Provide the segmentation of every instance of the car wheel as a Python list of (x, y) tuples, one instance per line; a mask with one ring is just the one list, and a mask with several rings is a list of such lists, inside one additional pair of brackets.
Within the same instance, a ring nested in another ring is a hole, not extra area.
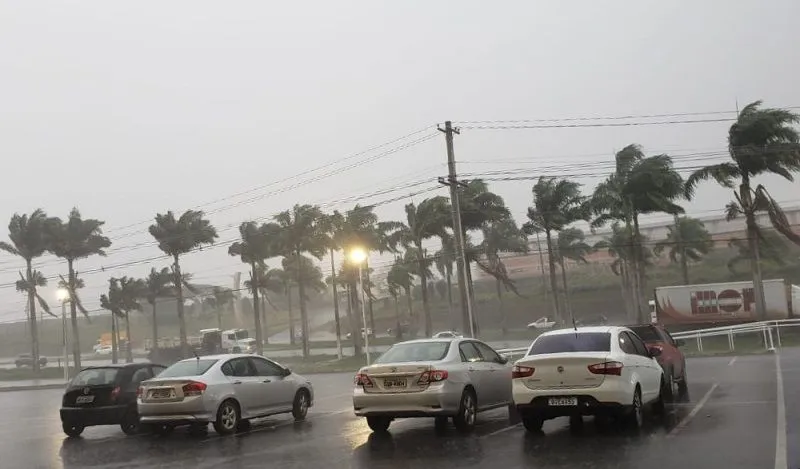
[(535, 433), (541, 433), (544, 421), (544, 419), (537, 415), (522, 415), (522, 422), (524, 427), (528, 432)]
[(674, 392), (675, 388), (675, 384), (674, 371), (671, 369), (664, 374), (665, 383), (664, 384), (664, 388), (662, 391), (662, 397), (665, 403), (670, 403), (674, 402), (675, 395)]
[(140, 427), (139, 422), (139, 418), (135, 411), (129, 410), (123, 417), (120, 426), (121, 430), (127, 435), (134, 435), (139, 433)]
[(515, 405), (512, 403), (507, 406), (508, 412), (508, 420), (510, 425), (515, 425), (521, 422), (521, 417)]
[(62, 428), (65, 434), (69, 437), (77, 437), (81, 435), (85, 428), (85, 426), (66, 423), (62, 423)]
[(300, 389), (296, 394), (293, 405), (292, 412), (293, 417), (296, 421), (300, 421), (305, 420), (307, 415), (310, 403), (310, 397), (308, 391), (304, 389)]
[(240, 418), (239, 406), (232, 400), (225, 400), (220, 406), (217, 412), (216, 420), (214, 421), (213, 425), (216, 432), (221, 435), (228, 435), (234, 433), (238, 425)]
[(666, 411), (666, 406), (668, 391), (669, 382), (671, 382), (671, 378), (667, 378), (667, 375), (662, 375), (660, 382), (659, 390), (659, 394), (656, 400), (653, 404), (652, 410), (655, 414), (660, 415), (665, 415)]
[(476, 424), (477, 412), (477, 402), (474, 392), (470, 389), (465, 389), (462, 394), (461, 399), (457, 413), (453, 418), (455, 427), (462, 432), (469, 432), (473, 430)]
[(643, 415), (641, 391), (638, 386), (635, 390), (632, 402), (627, 417), (627, 423), (629, 428), (634, 431), (640, 430), (643, 424)]
[(383, 433), (387, 431), (391, 423), (392, 418), (388, 417), (367, 417), (367, 422), (370, 429), (374, 432), (379, 433)]
[(569, 419), (569, 429), (571, 433), (576, 434), (583, 432), (583, 419), (581, 415), (572, 415)]
[(678, 399), (682, 401), (689, 401), (689, 394), (687, 377), (687, 373), (685, 367), (684, 368), (683, 373), (681, 378), (678, 384)]
[(446, 430), (448, 426), (449, 421), (448, 417), (438, 416), (440, 417), (435, 417), (435, 423), (434, 421), (436, 431), (438, 432), (442, 432)]

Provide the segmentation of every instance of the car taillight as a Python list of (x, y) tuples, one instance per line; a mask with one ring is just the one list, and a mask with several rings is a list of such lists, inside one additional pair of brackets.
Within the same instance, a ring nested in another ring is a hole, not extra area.
[(116, 386), (111, 392), (111, 398), (112, 400), (116, 400), (119, 395), (121, 390), (119, 386)]
[(205, 383), (195, 381), (191, 381), (182, 387), (183, 395), (186, 396), (197, 396), (202, 394), (206, 390), (207, 386)]
[(512, 379), (529, 377), (533, 375), (535, 371), (535, 367), (531, 367), (515, 365), (512, 369)]
[(448, 372), (445, 370), (431, 370), (423, 372), (418, 381), (418, 385), (426, 385), (431, 383), (445, 381), (448, 377)]
[(589, 371), (594, 374), (611, 375), (620, 376), (623, 368), (623, 364), (619, 362), (615, 361), (609, 361), (588, 366)]
[(373, 387), (374, 385), (370, 378), (369, 379), (368, 375), (362, 373), (358, 373), (357, 375), (356, 373), (354, 380), (354, 384), (357, 386), (369, 387)]

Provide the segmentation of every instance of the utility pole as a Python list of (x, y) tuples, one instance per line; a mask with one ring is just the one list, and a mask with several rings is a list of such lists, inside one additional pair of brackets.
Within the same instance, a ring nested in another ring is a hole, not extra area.
[(462, 311), (462, 321), (464, 333), (469, 333), (471, 337), (475, 337), (475, 324), (470, 296), (468, 292), (468, 284), (465, 249), (463, 234), (458, 186), (463, 184), (458, 181), (457, 177), (454, 153), (453, 134), (460, 134), (459, 129), (453, 127), (451, 121), (446, 121), (444, 130), (438, 126), (438, 130), (445, 133), (448, 164), (448, 179), (438, 178), (441, 184), (449, 186), (450, 192), (456, 255), (458, 282)]

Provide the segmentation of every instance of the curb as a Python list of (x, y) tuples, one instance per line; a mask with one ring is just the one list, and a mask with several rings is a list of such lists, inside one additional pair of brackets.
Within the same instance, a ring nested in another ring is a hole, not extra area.
[(46, 385), (32, 385), (10, 386), (0, 386), (0, 393), (4, 392), (25, 391), (37, 390), (60, 389), (64, 389), (67, 384), (48, 384)]

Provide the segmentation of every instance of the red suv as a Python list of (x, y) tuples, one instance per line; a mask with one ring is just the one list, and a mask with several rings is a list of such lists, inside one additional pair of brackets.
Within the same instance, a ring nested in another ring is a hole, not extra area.
[(683, 344), (683, 340), (675, 340), (662, 326), (655, 324), (639, 324), (626, 326), (637, 334), (645, 343), (648, 348), (656, 348), (661, 350), (661, 354), (657, 356), (657, 360), (664, 370), (666, 378), (671, 380), (669, 389), (673, 390), (676, 383), (678, 387), (678, 399), (685, 399), (688, 395), (688, 387), (685, 356), (679, 348)]

